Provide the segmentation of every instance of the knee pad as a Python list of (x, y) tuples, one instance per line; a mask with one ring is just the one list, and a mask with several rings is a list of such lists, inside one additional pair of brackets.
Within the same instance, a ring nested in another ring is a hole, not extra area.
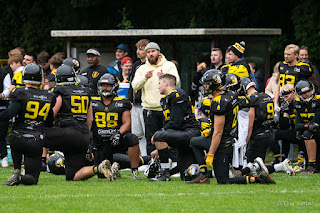
[(35, 185), (37, 184), (37, 180), (32, 176), (28, 174), (24, 175), (21, 177), (21, 179), (20, 183), (24, 185)]
[(132, 147), (138, 144), (139, 144), (139, 140), (137, 136), (133, 134), (129, 133), (124, 136), (126, 139), (128, 143), (128, 147)]

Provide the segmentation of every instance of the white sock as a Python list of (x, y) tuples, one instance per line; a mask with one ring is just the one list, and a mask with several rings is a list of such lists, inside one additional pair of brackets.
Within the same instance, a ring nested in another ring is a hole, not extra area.
[(257, 170), (257, 168), (261, 169), (259, 164), (257, 163), (253, 163), (253, 165)]
[(284, 169), (282, 163), (279, 163), (274, 165), (275, 172), (284, 171)]

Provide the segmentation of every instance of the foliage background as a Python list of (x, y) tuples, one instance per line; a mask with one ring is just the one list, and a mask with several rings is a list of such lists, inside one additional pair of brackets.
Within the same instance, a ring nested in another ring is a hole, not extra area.
[(163, 0), (159, 3), (154, 1), (129, 1), (119, 0), (115, 1), (93, 0), (49, 0), (45, 1), (37, 0), (0, 0), (1, 13), (0, 18), (0, 58), (7, 58), (7, 52), (14, 47), (20, 46), (31, 52), (37, 53), (44, 50), (52, 54), (58, 51), (66, 51), (66, 40), (62, 38), (51, 38), (49, 30), (96, 29), (127, 29), (132, 28), (136, 29), (194, 28), (225, 28), (242, 27), (249, 28), (253, 27), (260, 28), (281, 28), (283, 35), (271, 38), (271, 63), (282, 59), (284, 46), (290, 43), (310, 46), (310, 59), (315, 64), (320, 64), (320, 55), (316, 54), (320, 41), (319, 36), (320, 20), (317, 15), (320, 6), (320, 2), (315, 0), (291, 0), (283, 1), (273, 0), (265, 1), (243, 0), (190, 0), (186, 1), (178, 0), (173, 1)]

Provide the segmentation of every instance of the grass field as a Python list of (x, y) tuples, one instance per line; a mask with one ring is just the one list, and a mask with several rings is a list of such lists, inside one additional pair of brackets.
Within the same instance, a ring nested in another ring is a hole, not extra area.
[[(291, 177), (284, 173), (278, 173), (272, 175), (277, 182), (277, 185), (262, 185), (258, 184), (246, 185), (219, 185), (212, 179), (210, 185), (188, 185), (181, 181), (180, 178), (173, 178), (171, 182), (149, 182), (144, 176), (142, 181), (134, 181), (130, 179), (130, 171), (121, 171), (122, 177), (113, 182), (109, 182), (106, 180), (100, 180), (94, 177), (86, 181), (78, 182), (66, 182), (64, 176), (58, 176), (48, 173), (41, 173), (39, 182), (37, 186), (23, 186), (1, 187), (0, 194), (0, 212), (113, 212), (206, 212), (210, 211), (221, 212), (320, 212), (320, 174), (301, 174)], [(13, 168), (0, 168), (0, 182), (3, 183), (12, 173)]]

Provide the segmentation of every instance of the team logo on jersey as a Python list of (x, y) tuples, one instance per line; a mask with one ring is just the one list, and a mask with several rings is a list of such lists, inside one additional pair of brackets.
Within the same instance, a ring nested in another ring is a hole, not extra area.
[(316, 103), (312, 103), (312, 108), (316, 108)]
[(284, 73), (287, 74), (289, 73), (289, 70), (288, 70)]
[(285, 67), (280, 67), (280, 70), (283, 70), (284, 68)]
[(95, 78), (97, 78), (99, 76), (99, 72), (95, 71), (92, 73), (92, 77)]
[(300, 72), (300, 68), (295, 67), (294, 70), (296, 72)]
[(108, 111), (108, 107), (104, 107), (106, 108), (103, 110)]
[(92, 106), (95, 107), (99, 106), (98, 105), (97, 103), (92, 102)]

